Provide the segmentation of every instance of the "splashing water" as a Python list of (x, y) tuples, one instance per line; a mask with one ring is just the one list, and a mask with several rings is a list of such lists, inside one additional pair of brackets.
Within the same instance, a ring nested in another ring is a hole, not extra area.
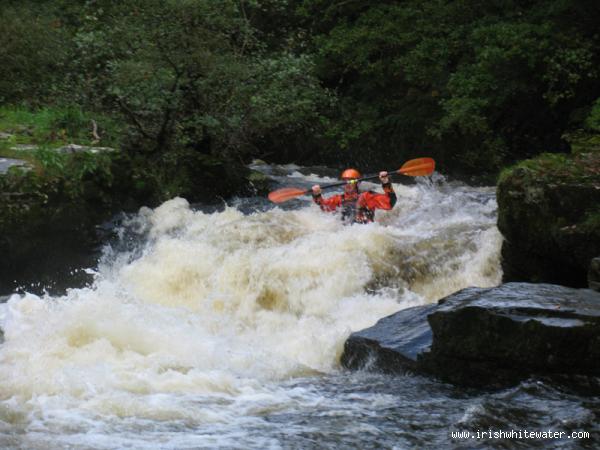
[[(5, 340), (0, 349), (0, 445), (4, 448), (46, 448), (75, 446), (79, 448), (268, 448), (295, 447), (289, 436), (327, 432), (319, 427), (323, 417), (357, 417), (397, 401), (392, 394), (333, 392), (331, 388), (347, 375), (339, 371), (339, 359), (346, 336), (402, 308), (431, 302), (467, 286), (491, 286), (500, 283), (499, 253), (501, 237), (495, 225), (496, 205), (493, 189), (451, 185), (436, 179), (409, 186), (395, 185), (399, 201), (392, 212), (377, 211), (376, 224), (344, 226), (336, 215), (323, 213), (306, 198), (296, 202), (296, 210), (266, 207), (244, 215), (244, 199), (221, 211), (209, 213), (191, 208), (184, 199), (172, 199), (154, 210), (144, 208), (128, 225), (143, 237), (133, 251), (107, 252), (92, 287), (69, 291), (64, 297), (13, 295), (0, 311), (0, 321)], [(280, 418), (305, 415), (306, 423), (301, 420), (282, 435)], [(294, 165), (292, 178), (303, 183), (314, 182), (316, 175), (303, 176)], [(377, 426), (365, 424), (361, 432), (377, 434)], [(362, 384), (370, 375), (362, 374), (348, 383)], [(323, 412), (320, 420), (310, 420), (315, 411)]]

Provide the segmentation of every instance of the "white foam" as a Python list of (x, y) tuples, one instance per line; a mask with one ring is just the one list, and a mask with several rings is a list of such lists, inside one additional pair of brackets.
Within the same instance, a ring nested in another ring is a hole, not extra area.
[[(15, 295), (0, 309), (0, 325), (6, 334), (0, 353), (0, 421), (24, 422), (42, 436), (66, 434), (60, 445), (90, 445), (95, 448), (110, 448), (102, 436), (115, 432), (122, 445), (143, 448), (148, 442), (130, 437), (125, 431), (114, 431), (114, 419), (128, 420), (145, 430), (148, 424), (181, 423), (184, 428), (252, 420), (265, 411), (291, 408), (317, 401), (319, 394), (282, 388), (281, 381), (335, 371), (346, 336), (404, 307), (430, 302), (452, 291), (471, 285), (492, 285), (500, 281), (499, 258), (500, 237), (492, 218), (495, 205), (469, 200), (460, 195), (442, 194), (431, 186), (396, 186), (399, 204), (392, 212), (378, 211), (376, 224), (343, 226), (337, 216), (321, 212), (314, 204), (295, 211), (272, 210), (245, 216), (234, 207), (210, 215), (192, 210), (184, 199), (174, 199), (153, 210), (142, 210), (135, 225), (149, 237), (139, 258), (119, 254), (100, 268), (93, 288), (71, 290), (63, 297)], [(40, 448), (42, 440), (29, 433), (26, 445)], [(164, 434), (165, 444), (174, 445), (177, 434)], [(220, 444), (236, 441), (224, 435)], [(98, 433), (77, 433), (93, 427)]]

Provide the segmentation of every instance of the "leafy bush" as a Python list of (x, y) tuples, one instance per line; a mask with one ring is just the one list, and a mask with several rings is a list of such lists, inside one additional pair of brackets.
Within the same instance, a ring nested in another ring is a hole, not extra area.
[(52, 9), (43, 3), (32, 4), (26, 1), (20, 3), (8, 1), (0, 10), (0, 104), (6, 103), (25, 102), (31, 105), (40, 106), (55, 98), (64, 79), (70, 45), (68, 32), (57, 17), (52, 14)]
[[(460, 2), (409, 0), (401, 2), (331, 2), (323, 0), (126, 0), (122, 1), (6, 0), (0, 16), (0, 102), (45, 106), (63, 110), (49, 126), (48, 133), (64, 130), (58, 140), (73, 136), (85, 140), (92, 118), (113, 137), (123, 126), (125, 146), (139, 164), (155, 167), (160, 160), (173, 171), (181, 162), (207, 156), (221, 160), (242, 162), (256, 156), (281, 161), (319, 158), (331, 161), (387, 163), (425, 154), (438, 158), (441, 167), (473, 172), (494, 171), (515, 160), (567, 148), (562, 139), (574, 111), (589, 109), (590, 100), (600, 97), (600, 39), (597, 32), (600, 10), (593, 2), (573, 0), (492, 1), (466, 0)], [(597, 103), (585, 125), (591, 130), (598, 130)]]
[[(122, 128), (117, 119), (102, 113), (84, 112), (79, 106), (53, 107), (35, 109), (20, 107), (0, 107), (0, 131), (11, 132), (16, 135), (16, 143), (25, 144), (42, 144), (48, 146), (58, 146), (67, 143), (89, 144), (93, 143), (108, 146), (118, 145)], [(100, 138), (97, 142), (92, 134), (94, 121), (96, 125), (96, 132)]]
[(596, 132), (600, 132), (600, 98), (598, 98), (593, 105), (589, 115), (586, 120), (585, 125), (588, 129)]

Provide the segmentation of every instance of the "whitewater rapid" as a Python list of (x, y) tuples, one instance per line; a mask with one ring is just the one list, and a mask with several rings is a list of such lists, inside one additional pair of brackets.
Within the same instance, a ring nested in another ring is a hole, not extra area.
[[(333, 412), (345, 403), (337, 397), (327, 398), (308, 381), (297, 385), (294, 380), (316, 380), (340, 373), (339, 360), (345, 339), (352, 332), (372, 325), (380, 318), (407, 307), (429, 303), (467, 286), (496, 286), (501, 280), (499, 257), (501, 237), (495, 225), (496, 205), (493, 189), (448, 184), (440, 178), (409, 185), (395, 184), (399, 204), (391, 212), (377, 211), (376, 224), (344, 226), (336, 215), (324, 213), (307, 198), (297, 200), (293, 210), (267, 206), (248, 213), (242, 200), (217, 212), (203, 212), (177, 197), (152, 210), (144, 208), (123, 225), (138, 237), (134, 248), (123, 252), (107, 248), (91, 287), (70, 290), (63, 296), (16, 294), (0, 307), (0, 326), (5, 333), (0, 352), (0, 445), (4, 448), (135, 448), (286, 447), (281, 438), (246, 431), (262, 425), (270, 414), (327, 406)], [(328, 179), (292, 170), (288, 180), (306, 183)]]

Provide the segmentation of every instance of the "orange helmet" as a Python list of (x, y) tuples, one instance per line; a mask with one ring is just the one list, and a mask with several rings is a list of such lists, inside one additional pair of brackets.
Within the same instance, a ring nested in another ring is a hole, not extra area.
[(341, 175), (341, 179), (346, 180), (357, 179), (361, 177), (361, 175), (359, 171), (355, 169), (351, 168), (347, 168), (349, 169), (344, 170)]

